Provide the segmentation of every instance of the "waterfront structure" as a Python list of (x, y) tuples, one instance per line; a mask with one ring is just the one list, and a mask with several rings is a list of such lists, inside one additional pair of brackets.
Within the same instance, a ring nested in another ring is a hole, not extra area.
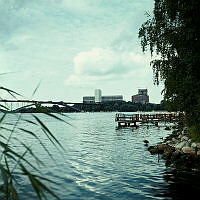
[(99, 103), (102, 102), (102, 93), (100, 89), (95, 89), (95, 103)]
[(84, 96), (83, 99), (83, 103), (95, 103), (95, 97), (93, 96)]
[(136, 123), (138, 122), (143, 123), (152, 123), (158, 126), (158, 122), (175, 122), (179, 120), (182, 115), (180, 113), (176, 113), (172, 114), (171, 113), (153, 114), (129, 114), (117, 113), (115, 117), (115, 121), (118, 123), (118, 127), (125, 127), (130, 126), (137, 127)]
[(110, 102), (119, 101), (123, 101), (123, 96), (121, 95), (104, 96), (102, 96), (102, 93), (100, 89), (96, 89), (95, 92), (95, 96), (84, 96), (83, 99), (83, 103), (95, 103)]
[(140, 103), (144, 104), (149, 103), (149, 99), (148, 90), (146, 89), (138, 89), (138, 94), (132, 96), (132, 102), (135, 103)]

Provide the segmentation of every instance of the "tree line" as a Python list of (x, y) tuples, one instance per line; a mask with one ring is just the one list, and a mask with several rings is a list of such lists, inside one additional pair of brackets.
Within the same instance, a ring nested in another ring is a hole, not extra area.
[(164, 82), (164, 99), (167, 103), (168, 109), (175, 111), (183, 111), (185, 114), (185, 125), (188, 127), (189, 131), (193, 138), (200, 138), (200, 27), (200, 1), (194, 0), (154, 0), (154, 8), (153, 15), (147, 13), (148, 18), (146, 22), (144, 22), (139, 31), (139, 37), (141, 40), (142, 51), (150, 50), (152, 56), (158, 57), (151, 62), (151, 66), (153, 67), (155, 84), (159, 84), (160, 80)]
[(34, 107), (29, 108), (25, 108), (19, 111), (19, 112), (24, 113), (36, 113), (47, 112), (58, 113), (63, 112), (61, 113), (80, 112), (112, 112), (116, 111), (121, 112), (127, 112), (146, 111), (161, 111), (165, 110), (165, 106), (164, 103), (160, 104), (146, 103), (148, 104), (136, 103), (122, 101), (120, 102), (107, 102), (99, 104), (86, 104), (82, 103), (71, 106), (62, 107), (57, 105), (49, 106), (51, 107), (38, 105), (37, 104), (36, 108)]

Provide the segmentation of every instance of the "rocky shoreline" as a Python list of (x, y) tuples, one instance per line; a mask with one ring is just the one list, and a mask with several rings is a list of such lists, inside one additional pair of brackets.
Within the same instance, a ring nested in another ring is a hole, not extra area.
[(173, 127), (174, 129), (171, 135), (167, 137), (166, 138), (162, 143), (160, 143), (155, 146), (149, 146), (148, 149), (151, 154), (157, 154), (162, 155), (162, 158), (167, 161), (165, 162), (167, 167), (173, 167), (179, 169), (184, 169), (191, 170), (200, 171), (200, 143), (192, 141), (188, 133), (188, 131), (186, 127), (182, 128), (178, 127)]

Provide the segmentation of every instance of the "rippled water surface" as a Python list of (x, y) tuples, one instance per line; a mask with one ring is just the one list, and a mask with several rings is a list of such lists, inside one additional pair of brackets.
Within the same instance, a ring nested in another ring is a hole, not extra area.
[[(46, 177), (53, 180), (58, 184), (48, 184), (62, 200), (76, 200), (80, 199), (87, 200), (99, 200), (144, 199), (178, 199), (182, 199), (183, 189), (193, 184), (186, 184), (185, 179), (176, 183), (176, 179), (180, 176), (172, 170), (166, 168), (162, 160), (158, 161), (158, 156), (152, 156), (144, 145), (143, 140), (148, 139), (152, 145), (162, 140), (160, 138), (167, 136), (171, 131), (164, 131), (164, 123), (161, 127), (149, 126), (141, 126), (137, 129), (131, 128), (116, 129), (116, 124), (114, 120), (115, 113), (73, 113), (64, 118), (71, 125), (60, 122), (53, 118), (39, 114), (37, 115), (48, 127), (62, 144), (66, 152), (59, 152), (49, 141), (40, 130), (33, 125), (21, 121), (18, 126), (32, 130), (38, 135), (50, 152), (54, 159), (54, 161), (48, 156), (39, 143), (29, 135), (20, 133), (14, 136), (24, 140), (27, 145), (31, 145), (33, 149), (46, 166), (39, 167)], [(21, 193), (24, 199), (35, 199), (30, 186), (27, 181), (19, 178), (19, 183), (25, 186), (21, 188)], [(11, 122), (16, 122), (16, 116), (10, 115), (6, 119)], [(31, 114), (23, 114), (22, 119), (31, 119)], [(23, 152), (23, 148), (16, 145), (16, 148)], [(195, 184), (194, 190), (198, 189), (199, 185)], [(177, 191), (181, 188), (182, 191)], [(54, 199), (50, 196), (49, 199)]]

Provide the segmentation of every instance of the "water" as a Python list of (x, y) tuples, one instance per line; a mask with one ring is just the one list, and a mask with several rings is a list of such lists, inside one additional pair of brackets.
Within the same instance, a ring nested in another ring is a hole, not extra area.
[[(150, 199), (183, 199), (191, 190), (194, 194), (200, 187), (198, 174), (189, 174), (186, 172), (178, 172), (172, 169), (166, 169), (163, 159), (158, 161), (158, 156), (154, 156), (149, 153), (142, 140), (149, 139), (151, 146), (161, 141), (160, 137), (165, 137), (171, 133), (164, 130), (164, 123), (162, 127), (148, 126), (141, 126), (137, 129), (131, 128), (116, 129), (116, 124), (114, 121), (115, 113), (73, 113), (64, 118), (70, 125), (60, 122), (57, 120), (41, 114), (36, 114), (54, 134), (64, 147), (65, 152), (58, 151), (39, 129), (32, 124), (20, 120), (17, 127), (25, 128), (33, 131), (42, 141), (49, 150), (54, 159), (53, 161), (37, 140), (30, 135), (15, 131), (13, 137), (20, 139), (32, 148), (36, 154), (46, 165), (39, 167), (45, 177), (51, 179), (58, 184), (47, 184), (63, 200), (93, 200)], [(26, 179), (17, 176), (18, 181), (21, 185), (19, 188), (22, 199), (35, 199), (34, 194)], [(5, 121), (15, 123), (19, 115), (8, 115)], [(13, 140), (14, 146), (20, 153), (23, 153), (23, 146)], [(23, 119), (34, 120), (30, 114), (21, 114)], [(32, 164), (35, 162), (33, 158), (29, 158)], [(48, 199), (54, 199), (52, 196)]]

